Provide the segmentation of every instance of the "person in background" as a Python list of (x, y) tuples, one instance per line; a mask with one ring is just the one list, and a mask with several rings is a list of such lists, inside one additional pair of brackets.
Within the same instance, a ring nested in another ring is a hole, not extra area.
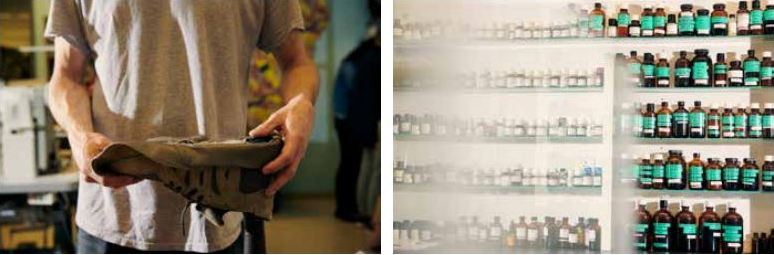
[(368, 0), (368, 5), (371, 18), (369, 25), (367, 38), (342, 61), (335, 83), (334, 94), (334, 123), (340, 146), (340, 161), (336, 176), (336, 184), (335, 188), (336, 204), (335, 216), (342, 220), (352, 222), (370, 222), (369, 217), (361, 215), (357, 208), (356, 197), (358, 176), (360, 171), (363, 152), (365, 148), (373, 148), (377, 143), (379, 134), (378, 129), (380, 114), (380, 34), (379, 30), (380, 0)]

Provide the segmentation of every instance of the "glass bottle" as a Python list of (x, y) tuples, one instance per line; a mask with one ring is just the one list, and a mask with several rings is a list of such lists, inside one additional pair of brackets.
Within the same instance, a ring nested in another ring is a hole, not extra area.
[(625, 8), (621, 8), (617, 16), (617, 24), (618, 22), (617, 30), (617, 36), (620, 37), (628, 37), (629, 35), (629, 26), (631, 21), (631, 17), (628, 11), (629, 10)]
[(774, 34), (774, 3), (769, 3), (763, 13), (764, 23), (764, 34)]
[(749, 138), (763, 138), (762, 129), (762, 115), (760, 111), (760, 103), (751, 103), (750, 108), (750, 112), (748, 116), (748, 121), (747, 125), (748, 135)]
[(682, 157), (682, 152), (678, 150), (669, 150), (665, 168), (665, 176), (667, 185), (667, 189), (676, 190), (680, 190), (685, 189), (686, 184), (685, 163)]
[(588, 226), (586, 227), (584, 236), (586, 241), (585, 246), (587, 247), (587, 251), (594, 252), (599, 252), (601, 249), (601, 228), (598, 223), (598, 219), (594, 218), (590, 218)]
[(642, 252), (646, 252), (650, 251), (653, 237), (652, 235), (651, 222), (652, 218), (650, 213), (646, 209), (646, 203), (640, 200), (635, 206), (634, 216), (637, 221), (634, 227), (633, 237), (634, 241), (634, 245), (636, 250)]
[(617, 20), (613, 18), (609, 18), (608, 20), (607, 33), (607, 37), (617, 37), (617, 29), (618, 25)]
[(515, 248), (516, 246), (515, 222), (511, 221), (509, 225), (509, 229), (506, 235), (505, 236), (505, 246), (509, 248)]
[(763, 58), (760, 64), (760, 85), (762, 86), (769, 87), (774, 86), (774, 62), (772, 59), (772, 51), (764, 51), (762, 55)]
[(669, 63), (666, 58), (661, 57), (663, 58), (659, 58), (659, 60), (657, 64), (656, 65), (656, 87), (670, 87), (670, 68)]
[(705, 210), (699, 218), (700, 253), (709, 254), (720, 253), (721, 239), (722, 234), (721, 225), (721, 218), (714, 211), (714, 205), (707, 202), (705, 202)]
[(672, 128), (671, 126), (672, 133), (672, 137), (677, 138), (688, 138), (690, 133), (689, 122), (689, 112), (685, 107), (685, 103), (682, 101), (678, 101), (678, 108), (673, 112), (672, 117)]
[(761, 119), (762, 127), (762, 134), (763, 138), (774, 138), (774, 103), (764, 103), (764, 111)]
[(712, 28), (711, 31), (711, 35), (716, 36), (728, 36), (728, 14), (725, 9), (726, 8), (725, 4), (721, 3), (717, 3), (713, 5), (713, 11), (711, 15), (711, 24)]
[(643, 87), (655, 87), (656, 82), (655, 71), (655, 65), (654, 58), (653, 54), (649, 53), (644, 53), (644, 60), (642, 64)]
[(665, 189), (665, 167), (663, 155), (664, 154), (658, 153), (653, 155), (652, 165), (652, 189)]
[(494, 222), (489, 226), (488, 241), (493, 242), (502, 242), (503, 238), (502, 239), (503, 231), (503, 227), (501, 223), (501, 219), (499, 215), (494, 217)]
[(701, 101), (695, 101), (693, 108), (689, 114), (689, 118), (690, 136), (692, 138), (704, 138), (706, 135), (705, 127), (706, 129), (706, 113), (701, 106)]
[(725, 108), (721, 117), (721, 123), (722, 127), (721, 131), (723, 139), (724, 138), (734, 138), (735, 134), (734, 121), (734, 115), (732, 111), (732, 105), (728, 104), (727, 104)]
[(573, 250), (578, 248), (579, 241), (578, 237), (578, 231), (577, 227), (576, 227), (578, 223), (577, 220), (570, 220), (570, 222), (568, 240), (567, 247), (566, 245), (565, 249), (573, 249)]
[(404, 31), (404, 29), (401, 23), (401, 20), (399, 19), (394, 19), (393, 35), (396, 41), (399, 40), (403, 39)]
[(697, 224), (697, 219), (691, 210), (690, 205), (685, 201), (681, 201), (681, 211), (675, 216), (678, 231), (676, 238), (675, 246), (677, 253), (698, 253)]
[(744, 165), (742, 167), (742, 190), (749, 191), (758, 191), (760, 183), (759, 169), (754, 158), (746, 158), (742, 161), (744, 161)]
[(655, 13), (653, 18), (654, 28), (654, 36), (665, 36), (666, 34), (667, 19), (667, 15), (664, 8), (660, 6), (658, 6)]
[(748, 50), (748, 54), (746, 58), (743, 63), (744, 69), (744, 86), (760, 86), (760, 70), (761, 64), (759, 60), (755, 56), (755, 51), (751, 49), (752, 50)]
[(723, 189), (722, 172), (722, 168), (720, 164), (720, 158), (712, 158), (708, 160), (708, 164), (705, 170), (705, 178), (707, 185), (707, 189), (717, 191)]
[(728, 208), (728, 212), (722, 217), (721, 222), (723, 231), (722, 254), (742, 254), (744, 243), (743, 238), (744, 234), (743, 227), (743, 217), (736, 212), (736, 207), (729, 203)]
[(741, 189), (739, 180), (740, 178), (740, 172), (738, 164), (738, 160), (735, 158), (726, 158), (726, 162), (723, 168), (723, 186), (724, 190), (733, 191)]
[(750, 17), (749, 28), (750, 34), (755, 35), (759, 35), (763, 34), (763, 11), (761, 8), (760, 0), (752, 0), (752, 8), (750, 11)]
[(709, 10), (705, 9), (700, 9), (696, 11), (695, 23), (695, 27), (696, 35), (699, 36), (709, 36), (711, 31), (711, 20), (709, 12)]
[(627, 60), (627, 67), (628, 67), (630, 83), (636, 87), (642, 86), (642, 63), (637, 56), (637, 51), (630, 51), (630, 56)]
[(594, 3), (594, 9), (589, 13), (590, 19), (590, 25), (589, 23), (590, 31), (590, 36), (595, 37), (604, 37), (605, 27), (604, 20), (605, 22), (605, 13), (602, 7), (601, 3)]
[(672, 122), (672, 112), (667, 101), (663, 101), (660, 108), (657, 113), (657, 136), (660, 138), (667, 138), (671, 137), (672, 133), (672, 128), (671, 130)]
[(691, 77), (691, 61), (687, 57), (687, 51), (679, 51), (679, 57), (674, 64), (675, 68), (674, 77), (675, 87), (686, 87), (690, 86)]
[(693, 4), (681, 4), (680, 8), (681, 10), (679, 17), (678, 28), (679, 35), (684, 36), (691, 36), (695, 34), (695, 22), (693, 10)]
[(676, 15), (674, 14), (668, 14), (667, 19), (666, 32), (666, 36), (676, 36), (679, 34), (678, 29), (678, 25), (676, 19)]
[(746, 138), (748, 134), (747, 130), (748, 122), (748, 116), (746, 110), (746, 106), (741, 105), (737, 105), (737, 111), (734, 115), (734, 138)]
[(750, 14), (748, 9), (747, 2), (745, 1), (740, 1), (739, 3), (737, 12), (736, 17), (737, 35), (748, 35), (749, 33)]
[(727, 75), (728, 67), (725, 62), (725, 53), (718, 53), (716, 58), (716, 62), (713, 69), (713, 85), (716, 87), (723, 87), (727, 86)]
[(764, 162), (761, 168), (761, 185), (763, 191), (774, 191), (774, 155), (766, 155), (764, 158)]
[(689, 162), (688, 167), (688, 185), (689, 189), (694, 190), (701, 190), (706, 188), (707, 184), (704, 178), (704, 164), (700, 158), (700, 153), (693, 153), (693, 160)]
[(648, 138), (656, 138), (656, 127), (657, 117), (655, 111), (655, 105), (652, 103), (648, 103), (646, 106), (646, 111), (642, 115), (642, 132), (641, 136)]
[(545, 239), (544, 244), (547, 251), (553, 251), (559, 248), (559, 234), (560, 236), (559, 226), (555, 224), (556, 220), (552, 217), (545, 217), (544, 231), (545, 235)]
[(635, 15), (631, 15), (632, 19), (629, 25), (628, 31), (629, 37), (640, 37), (641, 35), (641, 27), (640, 16), (636, 14), (633, 14)]
[(558, 248), (564, 249), (568, 249), (570, 248), (569, 241), (569, 237), (571, 229), (571, 226), (570, 226), (568, 217), (563, 217), (561, 225), (559, 227), (559, 237)]
[(646, 37), (652, 37), (654, 32), (654, 15), (652, 7), (647, 6), (643, 8), (643, 11), (641, 15), (641, 19), (640, 23), (641, 27), (641, 36)]
[(528, 239), (527, 232), (528, 226), (525, 221), (525, 216), (519, 216), (519, 221), (516, 226), (516, 246), (519, 247), (526, 247), (528, 246), (527, 237)]
[(641, 189), (651, 189), (652, 187), (653, 173), (653, 169), (649, 158), (643, 157), (638, 165), (638, 187)]
[(527, 227), (527, 244), (531, 247), (540, 247), (539, 241), (543, 238), (541, 234), (540, 233), (542, 228), (539, 224), (537, 220), (537, 217), (533, 216), (532, 218), (531, 216), (531, 222)]
[(721, 136), (722, 125), (721, 116), (718, 110), (719, 108), (717, 104), (713, 103), (710, 108), (710, 110), (707, 115), (707, 138), (720, 138)]
[(691, 86), (700, 87), (706, 87), (710, 86), (710, 77), (712, 77), (712, 72), (711, 68), (713, 68), (711, 59), (708, 55), (709, 51), (706, 49), (697, 49), (694, 51), (695, 55), (692, 61)]
[(730, 66), (727, 74), (729, 86), (733, 87), (737, 87), (744, 86), (745, 82), (744, 77), (744, 71), (742, 68), (741, 61), (735, 60), (730, 62)]
[(665, 200), (660, 200), (659, 204), (660, 208), (657, 212), (653, 214), (653, 227), (654, 231), (653, 244), (653, 251), (657, 253), (668, 252), (673, 248), (673, 238), (672, 234), (675, 233), (674, 229), (674, 218), (671, 214), (668, 209), (668, 202)]

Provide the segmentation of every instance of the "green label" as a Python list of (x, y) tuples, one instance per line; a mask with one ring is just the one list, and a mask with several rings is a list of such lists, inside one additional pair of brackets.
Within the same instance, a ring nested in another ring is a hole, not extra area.
[(653, 169), (653, 174), (652, 172), (653, 178), (663, 178), (665, 174), (665, 170), (663, 165), (654, 165), (652, 169)]
[(638, 164), (634, 164), (631, 169), (631, 170), (632, 177), (636, 177), (635, 178), (640, 176), (640, 168)]
[(654, 23), (653, 16), (643, 16), (641, 19), (641, 29), (646, 30), (653, 30), (654, 26)]
[(661, 78), (668, 78), (670, 74), (670, 68), (668, 67), (657, 67), (656, 70), (656, 77)]
[(704, 224), (703, 222), (703, 227), (708, 229), (712, 231), (717, 231), (721, 230), (721, 225), (720, 223), (712, 222), (705, 222)]
[(657, 117), (657, 126), (660, 127), (670, 127), (671, 125), (671, 115), (669, 114), (658, 114)]
[(593, 31), (602, 31), (604, 28), (604, 18), (602, 15), (594, 14), (596, 15), (591, 15), (591, 24), (590, 26)]
[(762, 177), (763, 181), (774, 181), (774, 171), (765, 171), (762, 173)]
[(721, 172), (723, 172), (719, 169), (708, 169), (706, 170), (707, 176), (707, 181), (721, 181)]
[[(749, 126), (752, 127), (762, 127), (762, 116), (757, 114), (753, 115), (750, 115), (749, 118)], [(752, 129), (751, 131), (753, 131)]]
[(619, 13), (617, 18), (618, 26), (624, 26), (628, 27), (630, 23), (630, 15), (627, 13)]
[(690, 118), (689, 123), (690, 123), (690, 127), (695, 128), (703, 128), (705, 125), (705, 119), (706, 113), (702, 112), (692, 112), (689, 114)]
[(774, 9), (768, 9), (764, 11), (763, 16), (764, 20), (769, 21), (774, 21)]
[(710, 28), (710, 17), (708, 16), (697, 16), (696, 18), (696, 22), (695, 27), (696, 25), (696, 30), (709, 30)]
[(742, 172), (743, 176), (742, 180), (743, 184), (752, 185), (756, 183), (757, 183), (758, 175), (758, 170), (756, 169), (744, 169)]
[(738, 181), (739, 177), (739, 169), (734, 167), (730, 167), (728, 168), (724, 168), (723, 172), (724, 180), (727, 181), (734, 181), (734, 182)]
[(681, 32), (690, 32), (694, 31), (694, 17), (692, 16), (686, 15), (682, 15), (679, 17), (678, 26), (678, 31)]
[(742, 240), (742, 226), (726, 225), (722, 225), (723, 231), (723, 241), (725, 242), (729, 242), (740, 243)]
[(666, 16), (654, 16), (654, 26), (657, 27), (665, 27), (666, 25)]
[(703, 180), (703, 167), (701, 166), (693, 166), (689, 167), (689, 181), (692, 182), (702, 182)]
[(724, 16), (714, 16), (712, 17), (711, 18), (711, 23), (712, 25), (719, 24), (727, 24), (728, 22), (728, 18)]
[(745, 74), (750, 73), (760, 72), (760, 62), (755, 60), (749, 60), (744, 62), (744, 72)]
[(772, 124), (774, 124), (774, 115), (764, 115), (762, 118), (762, 126), (765, 127), (772, 127)]
[(759, 25), (763, 24), (763, 11), (761, 10), (752, 10), (750, 14), (750, 24), (753, 25)]
[(651, 64), (643, 64), (642, 67), (643, 71), (643, 75), (647, 77), (651, 77), (655, 75), (654, 74), (655, 66)]
[(692, 74), (694, 79), (709, 79), (709, 68), (708, 63), (704, 62), (694, 62), (693, 67)]
[(693, 235), (697, 234), (697, 228), (696, 224), (692, 224), (688, 223), (690, 224), (679, 224), (679, 228), (681, 229), (683, 234), (688, 235)]
[(643, 117), (643, 120), (642, 125), (643, 129), (654, 129), (655, 127), (656, 121), (655, 117)]
[(686, 67), (682, 67), (680, 68), (676, 68), (675, 71), (675, 76), (681, 78), (689, 78), (691, 73), (691, 68)]
[(727, 70), (727, 65), (723, 64), (717, 64), (714, 66), (714, 70), (715, 74), (726, 74)]
[(646, 233), (648, 229), (648, 224), (637, 224), (633, 227), (635, 227), (635, 232), (640, 233)]
[(689, 122), (688, 113), (686, 112), (675, 112), (673, 116), (675, 122), (680, 124), (684, 124)]
[(739, 127), (746, 127), (747, 125), (747, 116), (745, 115), (735, 115), (734, 118), (734, 126)]
[(770, 78), (774, 77), (774, 67), (770, 67), (766, 66), (768, 67), (762, 67), (761, 70), (760, 74), (762, 79)]
[(671, 225), (670, 223), (661, 223), (655, 222), (657, 223), (653, 223), (654, 227), (654, 234), (657, 235), (668, 235), (669, 233), (669, 229)]
[(683, 169), (681, 164), (667, 164), (666, 169), (666, 177), (669, 179), (682, 179), (682, 177)]
[(631, 74), (640, 74), (641, 72), (641, 64), (639, 63), (628, 63), (629, 71)]
[(724, 132), (729, 132), (733, 131), (734, 123), (734, 116), (723, 116), (722, 119), (722, 128)]

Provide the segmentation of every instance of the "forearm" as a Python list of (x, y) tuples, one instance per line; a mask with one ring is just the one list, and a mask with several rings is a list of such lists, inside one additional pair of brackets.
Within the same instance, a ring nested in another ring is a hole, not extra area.
[(281, 93), (285, 102), (289, 102), (295, 98), (303, 99), (307, 99), (313, 104), (315, 103), (318, 93), (319, 81), (317, 69), (312, 61), (308, 61), (308, 63), (304, 63), (294, 66), (283, 72), (282, 79)]
[(55, 41), (55, 66), (49, 86), (49, 98), (50, 108), (53, 116), (61, 127), (67, 132), (71, 143), (81, 143), (85, 138), (85, 134), (93, 132), (91, 108), (91, 98), (89, 89), (82, 81), (83, 74), (86, 58), (83, 54), (76, 49), (72, 47), (63, 39), (57, 38)]

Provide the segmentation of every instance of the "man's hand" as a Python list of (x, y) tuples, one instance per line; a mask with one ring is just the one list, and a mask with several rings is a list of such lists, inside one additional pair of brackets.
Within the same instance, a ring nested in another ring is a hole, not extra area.
[(259, 136), (266, 136), (270, 135), (272, 131), (277, 130), (284, 136), (285, 143), (280, 155), (277, 158), (265, 165), (262, 171), (265, 174), (277, 173), (276, 178), (265, 191), (267, 195), (272, 196), (291, 179), (295, 176), (296, 172), (301, 160), (304, 156), (312, 129), (314, 118), (314, 106), (311, 100), (303, 97), (303, 95), (299, 95), (292, 99), (283, 107), (274, 113), (264, 122), (256, 128), (250, 131), (249, 135), (254, 137)]
[(93, 183), (98, 183), (104, 186), (114, 188), (119, 188), (139, 182), (140, 179), (124, 175), (99, 175), (95, 173), (91, 166), (92, 160), (109, 145), (111, 144), (111, 141), (103, 135), (98, 133), (85, 133), (79, 138), (71, 137), (70, 141), (74, 159), (84, 177), (86, 182)]

